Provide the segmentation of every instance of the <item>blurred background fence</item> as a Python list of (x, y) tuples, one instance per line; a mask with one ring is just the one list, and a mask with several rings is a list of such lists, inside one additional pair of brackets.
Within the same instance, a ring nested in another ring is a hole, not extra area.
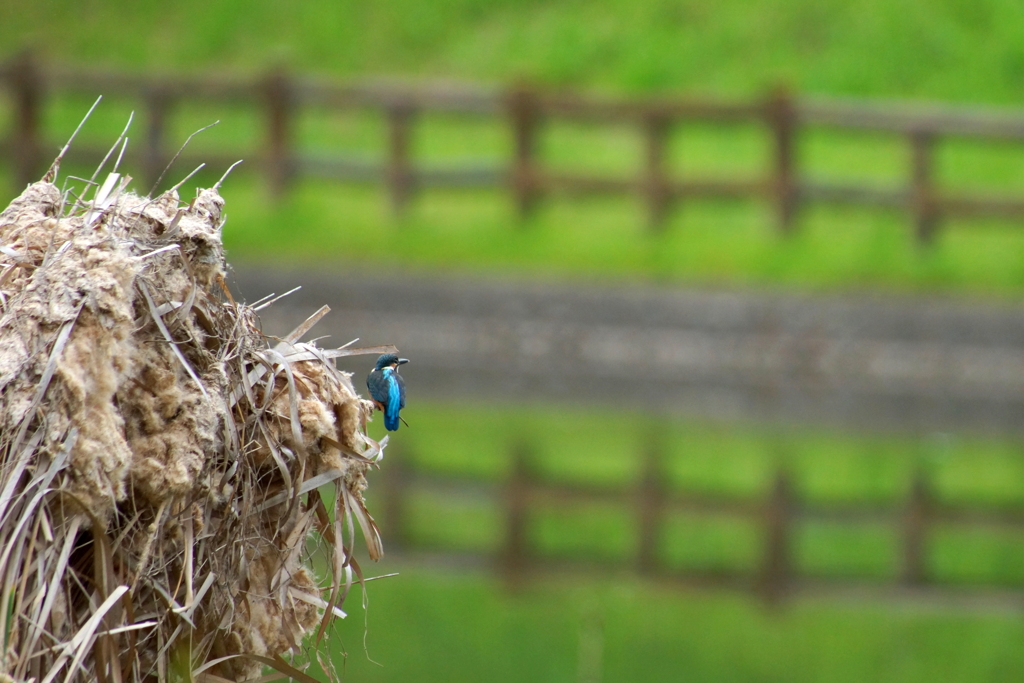
[[(503, 478), (445, 474), (425, 463), (444, 453), (411, 453), (408, 443), (389, 449), (383, 476), (383, 532), (389, 540), (389, 551), (409, 559), (496, 571), (514, 588), (539, 575), (560, 573), (609, 574), (632, 572), (649, 580), (697, 589), (720, 588), (751, 592), (771, 605), (794, 596), (819, 595), (862, 598), (927, 600), (952, 606), (1019, 609), (1024, 603), (1024, 585), (1016, 578), (983, 574), (956, 577), (936, 567), (932, 542), (939, 533), (954, 528), (962, 537), (995, 532), (1015, 537), (1024, 532), (1024, 508), (1017, 504), (997, 504), (946, 500), (932, 485), (929, 474), (920, 466), (913, 471), (905, 495), (887, 500), (814, 500), (801, 493), (784, 465), (776, 466), (764, 495), (740, 495), (674, 487), (665, 472), (665, 450), (656, 443), (638, 444), (636, 452), (619, 454), (623, 460), (640, 465), (632, 482), (593, 483), (559, 481), (544, 471), (529, 443), (514, 439), (506, 443), (508, 471)], [(674, 558), (666, 527), (680, 518), (691, 528), (737, 525), (749, 531), (736, 545), (749, 547), (695, 560)], [(866, 529), (883, 540), (874, 553), (834, 553), (848, 561), (831, 562), (827, 568), (802, 566), (796, 547), (806, 528), (826, 525), (832, 535), (855, 537)], [(442, 541), (421, 531), (432, 524), (444, 528), (449, 519), (424, 519), (422, 496), (439, 498), (450, 511), (462, 505), (489, 519), (486, 534), (449, 536)], [(589, 538), (544, 539), (544, 516), (596, 515), (605, 518), (604, 531)], [(616, 540), (618, 526), (626, 526), (624, 544)]]
[[(47, 97), (57, 93), (101, 94), (136, 98), (145, 112), (145, 138), (133, 154), (148, 186), (156, 182), (173, 156), (166, 132), (176, 104), (201, 101), (241, 103), (262, 111), (266, 127), (262, 150), (242, 149), (182, 157), (182, 162), (227, 167), (240, 158), (251, 156), (275, 193), (285, 192), (292, 181), (310, 177), (385, 185), (393, 208), (400, 213), (419, 190), (429, 188), (506, 188), (525, 218), (545, 196), (633, 195), (645, 202), (651, 228), (661, 227), (672, 208), (692, 198), (758, 199), (773, 207), (777, 227), (782, 234), (792, 231), (798, 210), (810, 203), (852, 204), (907, 211), (920, 243), (931, 242), (943, 219), (958, 217), (1024, 217), (1024, 197), (941, 186), (936, 179), (935, 149), (945, 137), (962, 137), (1021, 143), (1024, 139), (1024, 112), (874, 101), (804, 99), (780, 87), (757, 102), (731, 102), (702, 99), (603, 99), (566, 92), (551, 92), (520, 84), (509, 89), (375, 81), (343, 84), (313, 81), (278, 70), (256, 79), (154, 76), (45, 65), (26, 52), (0, 66), (0, 78), (13, 108), (12, 125), (0, 151), (15, 167), (14, 177), (19, 186), (37, 179), (64, 141), (44, 140), (41, 133)], [(863, 131), (904, 137), (909, 159), (905, 181), (896, 187), (806, 177), (801, 168), (798, 140), (810, 126)], [(668, 140), (674, 126), (696, 122), (728, 125), (761, 125), (771, 140), (770, 162), (760, 177), (679, 179), (666, 165)], [(550, 170), (538, 145), (546, 125), (559, 120), (633, 127), (644, 142), (644, 164), (634, 178)], [(417, 165), (412, 153), (417, 116), (435, 112), (503, 121), (511, 140), (511, 157), (498, 163), (484, 162), (453, 168), (431, 168)], [(296, 122), (306, 108), (374, 110), (387, 121), (386, 158), (370, 160), (357, 156), (314, 154), (297, 149), (294, 140)], [(102, 159), (107, 150), (80, 144), (71, 149), (71, 158), (92, 163)]]
[[(1024, 199), (981, 192), (973, 195), (940, 186), (935, 177), (934, 149), (946, 135), (1024, 142), (1024, 113), (849, 101), (804, 100), (780, 89), (758, 102), (733, 103), (702, 100), (600, 99), (517, 86), (508, 90), (373, 81), (343, 85), (316, 82), (276, 70), (256, 79), (178, 78), (51, 67), (24, 53), (0, 69), (14, 115), (3, 148), (19, 184), (36, 180), (64, 141), (43, 139), (47, 98), (64, 93), (124, 97), (142, 103), (144, 134), (129, 152), (147, 187), (157, 182), (174, 155), (168, 130), (176, 105), (198, 101), (233, 102), (263, 113), (263, 148), (182, 154), (182, 163), (225, 167), (256, 152), (255, 167), (278, 195), (303, 178), (382, 184), (395, 211), (403, 211), (419, 190), (434, 187), (505, 188), (524, 218), (548, 195), (631, 194), (645, 202), (652, 227), (660, 226), (673, 207), (692, 198), (755, 199), (772, 206), (780, 233), (791, 231), (796, 213), (807, 202), (851, 203), (907, 210), (921, 242), (931, 240), (942, 218), (965, 215), (1024, 216)], [(736, 297), (726, 294), (581, 293), (547, 287), (534, 291), (432, 283), (330, 278), (302, 274), (314, 297), (340, 309), (347, 326), (415, 350), (416, 365), (408, 371), (417, 394), (439, 398), (499, 394), (507, 399), (615, 401), (662, 410), (680, 407), (691, 413), (916, 429), (967, 428), (1017, 434), (1024, 397), (1024, 368), (1019, 361), (1024, 332), (1015, 311), (973, 306), (921, 309), (912, 301), (886, 305)], [(384, 469), (386, 536), (401, 553), (486, 565), (512, 580), (551, 570), (634, 571), (646, 577), (686, 585), (749, 590), (770, 602), (805, 592), (872, 592), (987, 601), (1024, 596), (1024, 584), (991, 575), (952, 581), (934, 570), (930, 547), (936, 528), (954, 526), (1024, 533), (1024, 507), (949, 500), (933, 494), (927, 471), (916, 469), (901, 496), (883, 501), (806, 500), (780, 465), (764, 491), (753, 495), (697, 492), (666, 486), (658, 447), (621, 456), (642, 463), (637, 480), (613, 486), (570, 485), (546, 479), (526, 445), (509, 443), (509, 468), (503, 480), (450, 477), (423, 469), (400, 448)], [(804, 177), (798, 151), (802, 131), (811, 126), (864, 130), (905, 139), (909, 172), (901, 187), (884, 187), (849, 181), (839, 183)], [(694, 122), (760, 126), (771, 142), (768, 166), (760, 178), (678, 179), (666, 164), (671, 129)], [(643, 140), (644, 162), (634, 178), (547, 169), (540, 144), (546, 124), (561, 120), (631, 128)], [(494, 120), (506, 127), (512, 155), (504, 161), (440, 168), (417, 165), (413, 152), (417, 117), (436, 112)], [(884, 529), (893, 557), (883, 570), (835, 566), (824, 576), (799, 565), (792, 549), (801, 528), (822, 522), (854, 529), (865, 524)], [(386, 121), (385, 157), (310, 153), (295, 143), (295, 128), (304, 108), (374, 111)], [(538, 546), (538, 509), (586, 507), (609, 504), (632, 523), (629, 548), (611, 553), (599, 544), (564, 556)], [(669, 562), (664, 537), (666, 521), (680, 514), (737, 521), (752, 531), (745, 561), (696, 566)], [(409, 530), (415, 498), (422, 490), (447, 491), (451, 500), (482, 500), (494, 523), (483, 546), (449, 552), (452, 539), (426, 539)], [(73, 146), (68, 158), (94, 164), (109, 151), (87, 142)], [(249, 294), (271, 285), (274, 275), (239, 272)], [(296, 315), (307, 301), (299, 293), (286, 315)]]

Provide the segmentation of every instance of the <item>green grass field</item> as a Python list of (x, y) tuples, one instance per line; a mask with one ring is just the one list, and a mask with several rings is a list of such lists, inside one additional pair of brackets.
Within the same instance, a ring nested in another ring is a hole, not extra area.
[(694, 91), (747, 96), (783, 79), (799, 90), (813, 93), (904, 97), (1011, 104), (1024, 100), (1024, 8), (1011, 0), (855, 0), (724, 1), (690, 0), (599, 0), (591, 3), (578, 0), (449, 0), (429, 4), (420, 0), (397, 0), (384, 4), (319, 0), (288, 8), (272, 1), (183, 0), (170, 7), (147, 3), (113, 2), (79, 3), (59, 0), (45, 3), (4, 3), (0, 8), (0, 24), (5, 27), (7, 51), (30, 45), (62, 60), (145, 69), (180, 70), (255, 70), (283, 62), (300, 71), (336, 75), (395, 74), (503, 81), (519, 75), (547, 83), (628, 92)]
[(772, 612), (738, 594), (688, 593), (625, 579), (602, 581), (548, 581), (511, 594), (499, 581), (476, 574), (440, 573), (399, 566), (400, 576), (369, 583), (369, 614), (354, 606), (336, 635), (349, 656), (335, 655), (336, 666), (349, 681), (398, 682), (413, 680), (520, 682), (524, 677), (552, 683), (582, 679), (596, 671), (601, 680), (631, 682), (745, 683), (751, 681), (857, 683), (868, 681), (900, 683), (951, 682), (1009, 682), (1019, 680), (1024, 661), (1019, 644), (1024, 633), (1019, 616), (1002, 613), (979, 614), (910, 607), (899, 609), (873, 602), (855, 603), (805, 600)]
[[(773, 610), (745, 595), (724, 591), (688, 592), (639, 580), (610, 569), (605, 575), (540, 579), (514, 590), (487, 572), (431, 568), (387, 557), (365, 570), (372, 576), (397, 571), (401, 575), (368, 583), (369, 611), (364, 613), (355, 594), (336, 636), (349, 656), (343, 665), (350, 680), (403, 681), (411, 679), (516, 681), (526, 675), (545, 681), (577, 680), (598, 671), (602, 681), (1010, 681), (1020, 678), (1022, 623), (1013, 611), (973, 611), (926, 603), (801, 598)], [(899, 503), (917, 469), (925, 470), (936, 497), (945, 502), (997, 508), (1024, 504), (1024, 474), (1019, 445), (1010, 440), (937, 436), (921, 438), (678, 422), (663, 425), (645, 416), (542, 409), (495, 410), (461, 405), (417, 406), (414, 427), (397, 433), (391, 457), (401, 457), (423, 471), (454, 478), (499, 482), (511, 471), (511, 442), (530, 436), (532, 468), (544, 481), (614, 487), (634, 486), (641, 474), (640, 448), (656, 430), (664, 441), (664, 481), (672, 491), (698, 491), (743, 499), (765, 496), (777, 466), (789, 468), (799, 497), (810, 502)], [(898, 530), (882, 523), (813, 523), (799, 527), (792, 546), (795, 570), (809, 576), (884, 581), (898, 572)], [(615, 563), (635, 556), (633, 512), (611, 503), (568, 509), (541, 505), (528, 518), (530, 548), (543, 557)], [(1024, 546), (1019, 532), (940, 526), (929, 536), (928, 567), (935, 578), (954, 584), (1024, 585)], [(406, 534), (412, 543), (437, 550), (488, 554), (502, 547), (503, 504), (417, 489), (411, 497)], [(753, 569), (759, 565), (764, 540), (760, 529), (740, 517), (691, 515), (669, 517), (660, 540), (661, 558), (672, 569)], [(381, 475), (373, 476), (367, 493), (371, 508), (381, 505)]]

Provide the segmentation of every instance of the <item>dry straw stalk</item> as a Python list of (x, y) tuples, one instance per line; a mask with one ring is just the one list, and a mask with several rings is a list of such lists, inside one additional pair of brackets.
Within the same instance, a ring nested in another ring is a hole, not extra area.
[[(297, 341), (317, 318), (274, 345), (262, 334), (254, 308), (234, 302), (225, 285), (221, 235), (223, 200), (215, 188), (202, 190), (185, 205), (173, 190), (151, 199), (128, 192), (128, 178), (112, 172), (101, 185), (91, 184), (86, 202), (54, 185), (55, 167), (44, 181), (31, 185), (0, 214), (0, 582), (0, 681), (74, 681), (253, 680), (269, 665), (294, 678), (310, 680), (290, 657), (320, 642), (360, 573), (353, 554), (358, 525), (373, 560), (382, 553), (378, 531), (363, 502), (365, 475), (383, 455), (383, 445), (365, 436), (371, 405), (356, 394), (349, 376), (335, 369), (334, 357), (381, 352), (392, 348), (326, 350)], [(316, 544), (326, 557), (327, 577), (315, 577), (309, 558)]]

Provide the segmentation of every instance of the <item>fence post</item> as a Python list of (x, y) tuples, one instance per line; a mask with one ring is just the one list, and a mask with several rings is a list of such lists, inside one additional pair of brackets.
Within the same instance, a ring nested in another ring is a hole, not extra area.
[(772, 132), (774, 145), (773, 176), (770, 183), (776, 211), (777, 228), (784, 235), (791, 235), (799, 199), (795, 169), (795, 136), (797, 121), (796, 109), (791, 95), (787, 88), (777, 87), (771, 95), (766, 106), (767, 120)]
[(535, 160), (537, 131), (540, 118), (536, 94), (525, 85), (519, 85), (510, 92), (507, 98), (514, 142), (514, 155), (510, 177), (513, 194), (520, 219), (525, 220), (534, 212), (538, 197), (538, 182)]
[(927, 482), (923, 471), (916, 470), (903, 515), (903, 554), (901, 571), (903, 583), (914, 586), (923, 584), (927, 579), (925, 563), (925, 542), (927, 521), (930, 503)]
[(912, 161), (911, 206), (914, 216), (916, 236), (918, 243), (923, 246), (932, 243), (939, 221), (938, 208), (936, 204), (932, 185), (933, 151), (934, 136), (929, 131), (915, 130), (909, 134)]
[(395, 102), (388, 105), (386, 112), (389, 138), (389, 153), (386, 174), (392, 211), (398, 218), (404, 214), (412, 189), (412, 173), (409, 162), (410, 152), (410, 125), (414, 109), (406, 102)]
[(267, 129), (266, 152), (264, 163), (269, 186), (273, 196), (278, 199), (286, 190), (292, 178), (293, 172), (293, 162), (290, 151), (292, 119), (294, 102), (291, 82), (284, 70), (275, 70), (266, 76), (262, 84), (262, 92), (267, 110)]
[(9, 62), (8, 67), (10, 88), (15, 110), (10, 142), (11, 157), (14, 165), (14, 180), (16, 184), (16, 190), (19, 194), (27, 185), (40, 179), (41, 172), (41, 160), (40, 125), (43, 94), (43, 86), (41, 69), (32, 51), (26, 51)]
[(143, 167), (145, 185), (152, 188), (152, 195), (156, 197), (157, 185), (166, 167), (167, 159), (164, 153), (163, 145), (167, 116), (170, 99), (168, 91), (159, 85), (154, 85), (147, 88), (144, 95), (148, 114), (147, 129), (144, 152)]
[(789, 481), (785, 471), (780, 469), (776, 474), (771, 493), (766, 504), (764, 515), (766, 538), (765, 555), (760, 577), (760, 591), (765, 601), (773, 607), (783, 598), (788, 587), (790, 570), (789, 559), (789, 541), (791, 510), (791, 491)]
[(665, 162), (667, 141), (670, 130), (670, 121), (662, 112), (650, 111), (644, 117), (643, 124), (646, 147), (646, 175), (643, 181), (644, 192), (648, 205), (648, 221), (650, 229), (655, 230), (663, 227), (670, 205), (671, 196), (666, 175)]
[(664, 506), (664, 494), (661, 484), (662, 449), (660, 444), (648, 444), (644, 457), (644, 469), (638, 492), (638, 514), (639, 530), (638, 571), (642, 574), (655, 575), (659, 567), (657, 551), (661, 530), (662, 517)]
[(529, 455), (523, 443), (518, 443), (513, 446), (512, 455), (512, 469), (506, 485), (506, 497), (507, 511), (505, 547), (501, 559), (503, 573), (510, 588), (515, 589), (522, 585), (528, 565), (528, 547), (526, 533), (527, 516), (529, 500), (530, 475), (528, 459)]

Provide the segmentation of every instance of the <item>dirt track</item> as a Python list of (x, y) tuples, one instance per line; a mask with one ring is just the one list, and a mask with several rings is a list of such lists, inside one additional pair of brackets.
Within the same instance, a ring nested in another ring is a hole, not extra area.
[[(618, 404), (673, 414), (804, 423), (840, 423), (856, 427), (925, 431), (961, 429), (995, 432), (1024, 432), (1024, 307), (938, 299), (800, 295), (776, 293), (633, 287), (618, 288), (527, 284), (488, 280), (407, 278), (400, 280), (323, 272), (270, 270), (238, 266), (233, 286), (248, 301), (302, 284), (303, 289), (262, 312), (267, 333), (285, 333), (326, 302), (333, 312), (314, 328), (314, 336), (329, 335), (336, 346), (359, 336), (361, 344), (394, 343), (413, 361), (404, 371), (412, 401), (417, 397)], [(370, 368), (349, 367), (361, 374)]]

